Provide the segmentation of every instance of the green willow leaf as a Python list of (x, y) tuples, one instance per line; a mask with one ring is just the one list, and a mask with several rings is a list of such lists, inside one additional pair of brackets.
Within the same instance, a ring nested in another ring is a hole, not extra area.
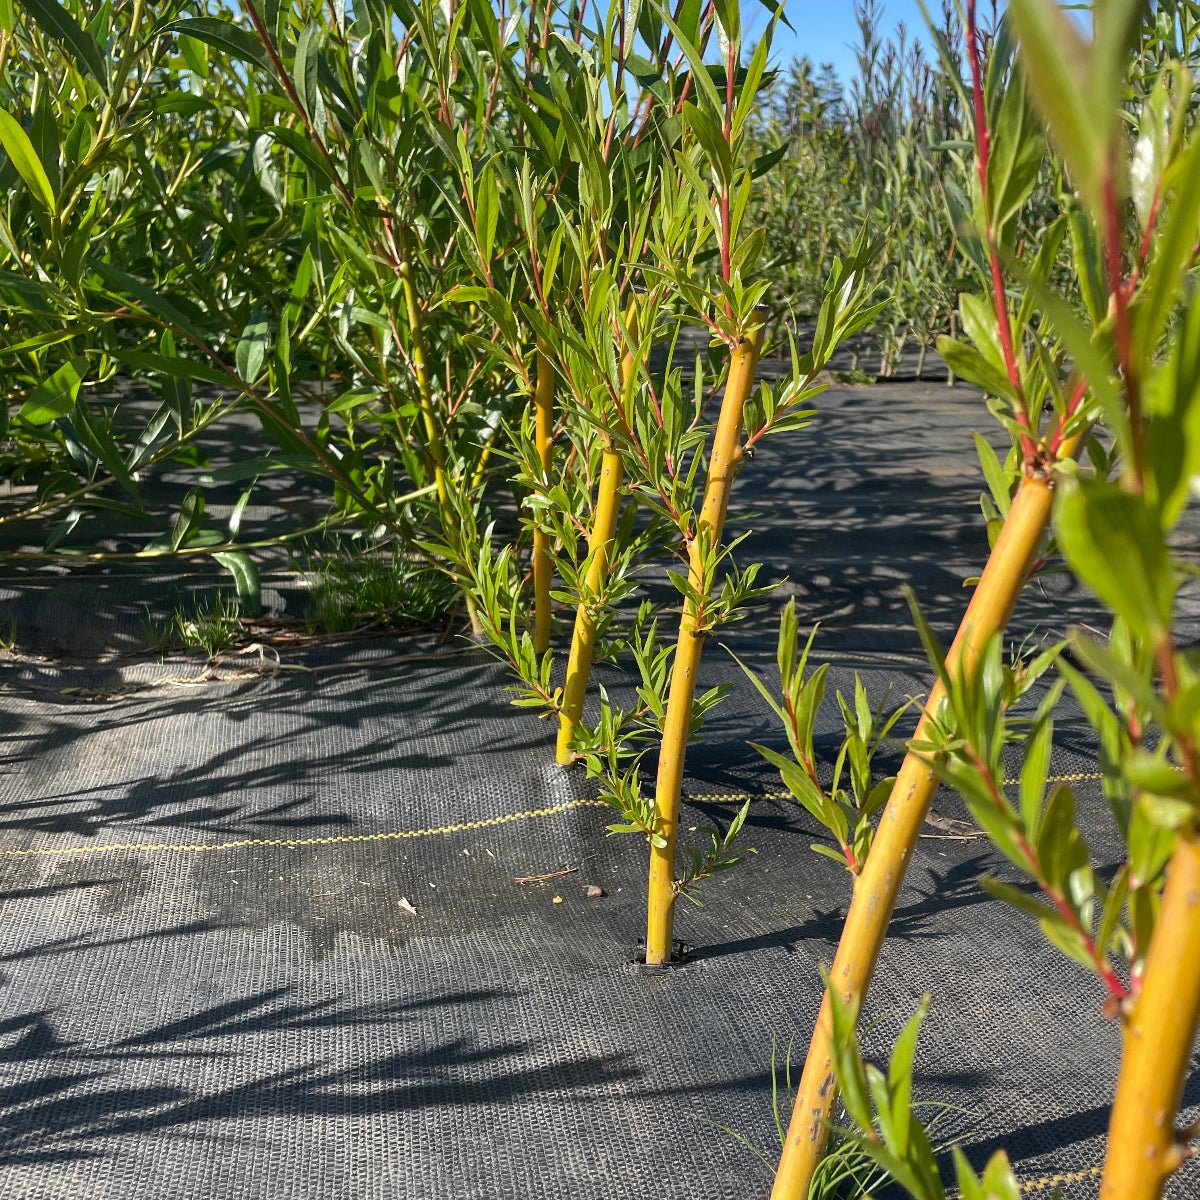
[(158, 317), (168, 325), (186, 334), (200, 345), (205, 344), (205, 339), (196, 326), (178, 308), (147, 285), (108, 263), (92, 260), (87, 265), (99, 276), (106, 286), (123, 299), (133, 298), (148, 311)]
[(87, 359), (78, 357), (62, 365), (40, 384), (26, 400), (19, 411), (18, 416), (30, 425), (44, 425), (68, 414), (75, 406), (82, 380), (87, 368)]
[(238, 374), (248, 384), (252, 384), (257, 378), (265, 360), (269, 337), (269, 324), (263, 317), (256, 317), (247, 324), (236, 347), (235, 358)]
[(198, 361), (170, 355), (117, 347), (111, 353), (114, 358), (136, 371), (143, 371), (153, 375), (179, 380), (195, 380), (218, 386), (229, 386), (229, 377), (226, 373)]
[(323, 28), (320, 22), (310, 21), (305, 27), (298, 39), (294, 63), (292, 68), (296, 90), (306, 114), (315, 127), (320, 129), (324, 123), (324, 111), (319, 82), (320, 68), (320, 54)]
[(37, 202), (51, 214), (55, 213), (57, 206), (56, 195), (42, 163), (25, 131), (12, 115), (0, 108), (0, 144)]
[(1012, 0), (1009, 11), (1020, 41), (1020, 53), (1029, 87), (1076, 184), (1094, 212), (1098, 209), (1110, 124), (1093, 112), (1089, 100), (1089, 78), (1092, 65), (1091, 48), (1060, 5), (1042, 0)]
[(1018, 71), (1003, 93), (998, 120), (993, 135), (992, 153), (988, 165), (988, 199), (991, 209), (991, 223), (998, 237), (1003, 238), (1005, 230), (1034, 190), (1045, 151), (1045, 143), (1025, 87), (1023, 77)]
[(1169, 626), (1176, 584), (1162, 530), (1156, 517), (1141, 500), (1108, 481), (1079, 479), (1064, 483), (1056, 505), (1055, 522), (1058, 543), (1072, 568), (1101, 600), (1126, 621), (1135, 633), (1155, 643)]
[(1133, 311), (1137, 343), (1151, 348), (1156, 345), (1169, 319), (1173, 306), (1185, 279), (1200, 232), (1200, 137), (1194, 137), (1168, 171), (1165, 182), (1168, 188), (1174, 188), (1173, 195), (1161, 224), (1151, 261)]
[(261, 613), (261, 586), (259, 572), (252, 559), (243, 551), (221, 551), (213, 554), (213, 558), (231, 573), (235, 583), (240, 610), (245, 616), (254, 617)]
[(266, 132), (274, 141), (290, 150), (319, 178), (331, 184), (334, 178), (329, 165), (314, 146), (311, 140), (299, 131), (286, 126), (275, 125), (268, 128)]
[(104, 91), (108, 91), (108, 81), (102, 52), (94, 36), (80, 26), (73, 16), (55, 0), (22, 0), (23, 7), (46, 34), (63, 45), (71, 54), (79, 65), (85, 68), (96, 80)]
[(973, 347), (950, 337), (942, 336), (937, 339), (936, 345), (938, 352), (955, 375), (978, 386), (990, 395), (1011, 400), (1015, 399), (1015, 394), (1005, 373), (996, 367)]
[(116, 482), (120, 484), (135, 500), (140, 502), (140, 495), (137, 485), (132, 479), (120, 450), (109, 432), (100, 421), (94, 419), (85, 403), (79, 402), (76, 407), (73, 420), (76, 431), (84, 443), (96, 456)]
[[(722, 114), (724, 109), (724, 103), (705, 64), (702, 51), (685, 31), (681, 24), (677, 24), (666, 5), (662, 5), (660, 11), (666, 24), (674, 35), (686, 57), (691, 71), (691, 78), (699, 96), (703, 97), (711, 114)], [(681, 16), (681, 20), (686, 24), (686, 19)]]
[(205, 498), (203, 493), (197, 489), (192, 489), (186, 494), (172, 523), (168, 538), (169, 550), (175, 551), (188, 542), (199, 529), (205, 509)]
[(197, 17), (172, 21), (162, 26), (156, 31), (161, 34), (173, 33), (186, 35), (222, 51), (235, 58), (270, 71), (271, 63), (261, 43), (253, 33), (229, 21), (214, 17)]

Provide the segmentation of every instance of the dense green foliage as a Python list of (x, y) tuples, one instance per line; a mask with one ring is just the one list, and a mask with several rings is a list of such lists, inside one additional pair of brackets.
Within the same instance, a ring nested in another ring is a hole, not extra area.
[[(168, 461), (198, 463), (194, 441), (210, 423), (239, 408), (258, 414), (274, 468), (310, 470), (335, 484), (336, 514), (407, 540), (435, 509), (443, 531), (462, 501), (475, 510), (489, 451), (531, 387), (531, 339), (543, 333), (577, 361), (559, 361), (577, 395), (593, 389), (577, 357), (601, 361), (597, 345), (570, 352), (575, 290), (594, 311), (617, 302), (577, 267), (622, 264), (615, 296), (681, 257), (701, 290), (718, 248), (687, 236), (679, 223), (697, 179), (671, 158), (681, 139), (704, 152), (716, 148), (689, 60), (711, 61), (720, 21), (685, 4), (675, 25), (653, 5), (603, 11), (581, 26), (567, 9), (499, 18), (487, 5), (370, 5), (332, 21), (316, 6), (234, 7), (35, 0), (0, 10), (0, 101), (4, 154), (0, 170), (4, 476), (37, 491), (28, 513), (47, 520), (46, 550), (87, 545), (90, 513), (114, 507), (136, 520), (139, 476)], [(948, 326), (961, 271), (947, 214), (962, 210), (960, 88), (910, 37), (881, 43), (878, 6), (861, 6), (860, 77), (850, 90), (803, 62), (775, 75), (735, 38), (747, 70), (744, 146), (760, 177), (739, 202), (746, 262), (759, 257), (771, 300), (788, 317), (814, 314), (831, 272), (866, 227), (883, 246), (871, 278), (888, 282), (865, 367), (887, 374), (906, 345), (925, 349)], [(238, 534), (206, 527), (197, 502), (165, 533), (160, 549), (210, 550)], [(676, 279), (655, 292), (676, 317), (710, 321)], [(156, 388), (163, 405), (152, 417), (120, 402), (122, 379)], [(306, 385), (322, 382), (319, 409)]]
[[(636, 767), (661, 725), (671, 664), (647, 609), (628, 602), (648, 562), (688, 563), (715, 416), (705, 402), (724, 387), (733, 353), (761, 328), (770, 281), (753, 197), (774, 156), (762, 152), (753, 117), (768, 71), (776, 13), (758, 41), (744, 39), (738, 3), (532, 8), (508, 15), (482, 3), (375, 3), (329, 14), (321, 4), (104, 5), (40, 0), (1, 15), (0, 136), (5, 152), (3, 247), (8, 475), (34, 494), (0, 520), (44, 519), (43, 555), (85, 550), (97, 513), (165, 520), (142, 502), (143, 482), (166, 463), (190, 469), (196, 485), (135, 554), (210, 554), (233, 573), (244, 607), (257, 605), (256, 543), (240, 531), (257, 480), (277, 471), (304, 472), (329, 489), (330, 515), (276, 542), (352, 527), (376, 551), (426, 559), (454, 580), (474, 628), (523, 680), (518, 702), (559, 712), (552, 656), (532, 647), (526, 569), (532, 531), (551, 537), (561, 607), (579, 609), (600, 633), (599, 658), (630, 649), (645, 686), (636, 712), (617, 713), (602, 699), (598, 723), (573, 739), (629, 827), (654, 838)], [(745, 444), (808, 425), (830, 355), (878, 314), (870, 274), (879, 245), (860, 230), (822, 264), (821, 316), (805, 350), (790, 345), (791, 375), (753, 388), (745, 407)], [(719, 539), (703, 542), (696, 579), (669, 572), (708, 634), (763, 591)], [(231, 463), (206, 464), (199, 443), (213, 423), (240, 413), (258, 418), (262, 446)], [(620, 470), (623, 512), (611, 547), (593, 537), (602, 462)], [(553, 469), (546, 471), (534, 433), (535, 365), (554, 374)], [(222, 530), (210, 518), (209, 487), (246, 486)], [(700, 697), (695, 722), (719, 696)]]
[[(768, 588), (698, 513), (730, 365), (769, 326), (792, 369), (739, 404), (728, 477), (763, 438), (806, 428), (837, 348), (864, 344), (880, 375), (935, 344), (950, 369), (982, 390), (1011, 447), (999, 457), (981, 440), (985, 516), (994, 546), (1024, 494), (1056, 495), (1055, 544), (1037, 524), (1035, 571), (1058, 549), (1116, 621), (1107, 643), (1075, 634), (1071, 664), (1049, 647), (1028, 665), (1004, 653), (1002, 628), (1027, 574), (1025, 560), (971, 671), (944, 655), (915, 612), (941, 690), (911, 751), (952, 787), (1034, 893), (1000, 880), (991, 890), (1036, 917), (1052, 944), (1100, 979), (1114, 1016), (1133, 1021), (1161, 983), (1145, 969), (1155, 941), (1179, 944), (1181, 922), (1163, 898), (1168, 862), (1200, 851), (1200, 685), (1193, 657), (1177, 645), (1177, 595), (1189, 571), (1172, 542), (1200, 471), (1200, 310), (1196, 282), (1200, 194), (1193, 72), (1200, 63), (1200, 5), (1113, 0), (1098, 7), (1090, 41), (1055, 3), (1014, 0), (1010, 20), (950, 2), (931, 25), (932, 55), (904, 33), (882, 41), (880, 6), (860, 3), (859, 76), (848, 91), (806, 62), (772, 73), (773, 9), (761, 40), (745, 38), (738, 0), (550, 5), (506, 12), (479, 0), (237, 4), (0, 0), (0, 473), (12, 487), (0, 521), (38, 532), (42, 557), (87, 551), (103, 519), (128, 521), (141, 555), (211, 555), (232, 574), (244, 609), (257, 604), (256, 550), (241, 524), (258, 479), (285, 470), (317, 479), (329, 507), (318, 523), (268, 539), (310, 547), (335, 530), (355, 531), (391, 568), (324, 576), (355, 612), (387, 614), (405, 580), (437, 609), (453, 589), (476, 631), (518, 676), (517, 702), (549, 715), (562, 712), (554, 652), (534, 648), (527, 573), (535, 531), (553, 547), (558, 607), (599, 631), (595, 658), (625, 654), (637, 683), (634, 711), (620, 712), (603, 692), (569, 746), (603, 782), (620, 830), (665, 845), (663, 815), (642, 791), (638, 770), (663, 737), (674, 650), (639, 592), (651, 566), (674, 587), (697, 639), (727, 625)], [(805, 617), (787, 609), (777, 652), (782, 699), (758, 685), (783, 725), (789, 754), (762, 747), (798, 801), (828, 832), (856, 887), (883, 837), (877, 814), (897, 799), (872, 759), (899, 716), (864, 693), (838, 700), (846, 736), (829, 773), (813, 760), (813, 731), (825, 677), (798, 641)], [(848, 1109), (875, 1160), (918, 1195), (943, 1195), (931, 1149), (910, 1112), (916, 1020), (904, 1032), (888, 1077), (863, 1065), (852, 1027), (862, 995), (836, 999), (837, 1065)], [(1092, 862), (1071, 791), (1047, 780), (1055, 707), (1068, 687), (1098, 737), (1105, 791), (1128, 850), (1111, 879)], [(673, 887), (681, 894), (732, 863), (745, 811), (689, 854)], [(203, 459), (206, 432), (234, 416), (256, 418), (260, 443), (216, 468)], [(168, 464), (195, 481), (169, 514), (144, 502), (149, 481)], [(177, 615), (178, 635), (213, 649), (237, 614)], [(553, 445), (539, 444), (531, 400), (544, 369), (554, 380)], [(602, 474), (617, 467), (621, 513), (612, 536), (596, 537)], [(963, 1195), (1017, 1194), (1000, 1157), (981, 1182), (959, 1161)], [(722, 696), (716, 689), (688, 703), (681, 744)], [(245, 486), (217, 527), (208, 488)], [(1015, 749), (1025, 761), (1013, 800), (1001, 767)], [(327, 626), (347, 623), (340, 599), (320, 596)], [(1042, 695), (1032, 719), (1013, 714), (1036, 686)]]
[[(1054, 487), (1054, 537), (1068, 565), (1110, 612), (1113, 630), (1103, 642), (1082, 629), (1025, 661), (994, 636), (979, 648), (978, 670), (952, 668), (914, 603), (914, 613), (942, 691), (914, 748), (955, 792), (1006, 863), (984, 888), (1035, 920), (1050, 943), (1095, 978), (1104, 995), (1103, 1014), (1124, 1028), (1125, 1052), (1109, 1137), (1102, 1196), (1154, 1196), (1190, 1153), (1196, 1130), (1173, 1127), (1188, 1067), (1200, 988), (1186, 943), (1196, 935), (1194, 879), (1200, 806), (1200, 685), (1193, 656), (1179, 644), (1180, 598), (1195, 570), (1175, 548), (1200, 465), (1200, 296), (1196, 271), (1200, 229), (1200, 140), (1195, 135), (1195, 70), (1200, 64), (1200, 6), (1114, 3), (1097, 12), (1090, 40), (1052, 5), (1016, 0), (994, 46), (976, 40), (969, 74), (975, 93), (976, 201), (983, 295), (960, 300), (968, 344), (943, 341), (942, 350), (993, 395), (1014, 443), (1006, 469), (984, 456), (994, 498), (1005, 517), (1027, 487)], [(886, 1072), (864, 1064), (854, 1027), (861, 997), (832, 993), (838, 1083), (867, 1153), (915, 1198), (941, 1200), (943, 1169), (912, 1109), (914, 1051), (929, 999), (904, 1029)], [(1125, 843), (1118, 863), (1097, 861), (1073, 786), (1049, 775), (1056, 713), (1068, 691), (1094, 733), (1105, 797)], [(1013, 189), (1031, 186), (1047, 153), (1060, 178), (1059, 213), (1047, 222), (1036, 254), (1023, 256), (1011, 231)], [(957, 1150), (953, 1170), (960, 1195), (1009, 1200), (1022, 1191), (1002, 1152), (979, 1178)], [(1088, 442), (1089, 471), (1075, 461), (1076, 445), (1101, 425), (1106, 439)], [(1179, 1049), (1161, 1032), (1177, 1019), (1184, 1022)], [(1014, 317), (1008, 289), (1022, 296)]]
[(965, 266), (956, 249), (955, 225), (965, 209), (963, 152), (966, 135), (954, 5), (943, 0), (940, 29), (948, 57), (944, 64), (901, 24), (890, 37), (883, 37), (884, 8), (875, 0), (859, 0), (855, 9), (858, 27), (857, 76), (845, 87), (827, 64), (815, 72), (811, 61), (804, 57), (776, 78), (758, 135), (781, 156), (758, 197), (758, 214), (765, 227), (773, 264), (774, 298), (794, 318), (810, 313), (832, 260), (864, 225), (884, 241), (875, 269), (885, 301), (853, 366), (881, 376), (895, 373), (905, 350), (915, 351), (918, 375), (937, 334), (948, 332)]

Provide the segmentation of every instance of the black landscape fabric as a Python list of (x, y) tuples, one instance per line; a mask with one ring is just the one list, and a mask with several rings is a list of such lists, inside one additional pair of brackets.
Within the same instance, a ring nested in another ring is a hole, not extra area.
[[(771, 1081), (799, 1068), (849, 893), (846, 873), (808, 849), (817, 832), (746, 741), (782, 742), (761, 701), (720, 646), (707, 647), (702, 682), (735, 685), (690, 754), (684, 829), (724, 824), (748, 796), (747, 862), (705, 887), (702, 907), (681, 902), (677, 928), (690, 957), (674, 969), (650, 972), (633, 962), (642, 928), (647, 858), (637, 839), (608, 837), (592, 784), (553, 765), (551, 727), (507, 705), (505, 673), (483, 653), (429, 635), (242, 656), (209, 673), (196, 662), (135, 654), (145, 621), (220, 578), (208, 565), (169, 568), (5, 566), (0, 591), (23, 653), (4, 658), (0, 792), (0, 1194), (8, 1200), (264, 1198), (741, 1198), (766, 1195), (778, 1149)], [(927, 990), (933, 1004), (918, 1051), (917, 1096), (939, 1142), (961, 1144), (977, 1165), (1004, 1146), (1031, 1195), (1095, 1196), (1120, 1042), (1098, 985), (1048, 945), (1033, 921), (986, 898), (976, 881), (985, 872), (1016, 880), (983, 840), (964, 835), (958, 802), (943, 793), (913, 862), (864, 1017), (866, 1050), (878, 1059)], [(738, 506), (757, 531), (740, 555), (789, 580), (771, 603), (721, 635), (730, 648), (769, 674), (780, 596), (796, 595), (803, 622), (823, 621), (814, 655), (832, 660), (829, 695), (861, 673), (872, 694), (919, 695), (928, 684), (901, 590), (910, 582), (939, 631), (950, 633), (985, 554), (970, 429), (987, 419), (967, 390), (914, 384), (830, 391), (819, 428), (756, 455), (738, 486)], [(1088, 839), (1101, 869), (1117, 862), (1120, 841), (1099, 790), (1087, 726), (1066, 710), (1051, 773), (1076, 787)], [(1073, 623), (1102, 624), (1097, 608), (1062, 575), (1035, 586), (1022, 603), (1012, 636), (1051, 639)], [(246, 517), (269, 529), (315, 498), (268, 491)], [(1200, 1172), (1190, 1165), (1173, 1180), (1170, 1196), (1196, 1195)], [(266, 594), (277, 607), (299, 602), (281, 573)], [(823, 749), (837, 744), (832, 703), (819, 724)], [(1190, 1118), (1200, 1112), (1200, 1080), (1184, 1096)], [(601, 678), (619, 697), (629, 683), (608, 669)]]

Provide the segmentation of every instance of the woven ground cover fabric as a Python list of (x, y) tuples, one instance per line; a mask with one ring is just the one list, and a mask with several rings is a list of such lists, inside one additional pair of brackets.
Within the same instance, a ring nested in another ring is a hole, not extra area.
[[(200, 586), (201, 571), (142, 573), (125, 567), (65, 578), (27, 567), (5, 578), (39, 651), (4, 661), (0, 787), (0, 1193), (15, 1200), (406, 1197), (746, 1197), (766, 1195), (775, 1153), (771, 1066), (802, 1055), (849, 893), (846, 873), (808, 850), (817, 832), (746, 741), (782, 742), (757, 695), (717, 645), (707, 650), (702, 682), (734, 685), (689, 758), (685, 829), (726, 821), (745, 797), (754, 797), (744, 841), (757, 852), (703, 890), (703, 908), (681, 903), (677, 931), (692, 950), (684, 966), (650, 973), (632, 963), (643, 923), (646, 859), (637, 839), (610, 837), (588, 781), (552, 765), (552, 729), (506, 704), (504, 672), (483, 654), (425, 637), (348, 644), (232, 662), (218, 672), (133, 652), (139, 605), (165, 586)], [(1030, 919), (987, 899), (976, 882), (984, 872), (1017, 879), (983, 841), (931, 826), (917, 849), (864, 1018), (867, 1052), (882, 1055), (927, 989), (934, 999), (918, 1054), (918, 1098), (977, 1164), (1004, 1145), (1031, 1195), (1095, 1196), (1120, 1042), (1097, 985), (1048, 945)], [(893, 386), (830, 393), (822, 432), (758, 454), (738, 488), (741, 509), (757, 511), (753, 548), (822, 628), (816, 655), (831, 658), (830, 695), (860, 672), (873, 694), (918, 695), (928, 684), (900, 589), (910, 581), (941, 631), (950, 631), (983, 555), (967, 393), (926, 387), (937, 427), (916, 440), (911, 392)], [(1094, 746), (1078, 714), (1064, 709), (1052, 773), (1077, 787), (1087, 836), (1102, 870), (1116, 862), (1120, 842), (1095, 779)], [(1013, 637), (1049, 637), (1099, 614), (1063, 576), (1023, 600)], [(778, 599), (723, 635), (730, 648), (765, 672), (771, 659)], [(1173, 1180), (1170, 1196), (1195, 1195), (1200, 1175), (1193, 1164)], [(818, 729), (823, 752), (836, 745), (832, 704)], [(630, 684), (608, 668), (601, 677), (619, 700)], [(961, 819), (957, 800), (940, 794), (936, 811)], [(1190, 1118), (1200, 1113), (1200, 1086), (1185, 1094)], [(298, 601), (282, 581), (274, 605)]]

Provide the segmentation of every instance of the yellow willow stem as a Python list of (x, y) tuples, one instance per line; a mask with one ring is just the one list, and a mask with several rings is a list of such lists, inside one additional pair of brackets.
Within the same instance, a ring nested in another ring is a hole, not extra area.
[(1187, 1158), (1186, 1148), (1177, 1140), (1175, 1126), (1200, 1011), (1200, 837), (1193, 828), (1181, 834), (1170, 862), (1161, 908), (1148, 951), (1140, 991), (1125, 1025), (1123, 1060), (1110, 1119), (1108, 1147), (1099, 1200), (1157, 1200), (1166, 1180)]
[[(552, 534), (545, 524), (545, 517), (535, 512), (532, 561), (534, 596), (534, 650), (540, 656), (548, 650), (550, 643), (551, 617), (551, 588), (553, 571)], [(549, 487), (552, 462), (553, 406), (555, 386), (553, 369), (544, 343), (539, 340), (536, 358), (535, 409), (535, 440), (544, 484)]]
[(410, 356), (417, 385), (418, 405), (425, 431), (428, 451), (433, 464), (441, 514), (448, 529), (452, 512), (445, 473), (445, 452), (443, 439), (434, 413), (432, 391), (425, 349), (423, 322), (414, 280), (410, 242), (407, 230), (402, 224), (398, 230), (398, 243), (401, 254), (398, 270), (404, 295), (411, 342)]
[(470, 487), (471, 493), (475, 494), (483, 484), (490, 459), (500, 432), (500, 426), (494, 426), (488, 434), (482, 446), (480, 456), (475, 469), (471, 476)]
[[(853, 895), (829, 981), (846, 1003), (864, 1000), (905, 873), (937, 786), (935, 775), (921, 754), (910, 750), (905, 756), (861, 874), (855, 881)], [(1053, 485), (1044, 474), (1025, 476), (1012, 502), (1009, 513), (946, 658), (946, 668), (952, 679), (970, 679), (986, 642), (1006, 627), (1030, 567), (1042, 544), (1052, 511)], [(773, 1189), (772, 1200), (806, 1200), (811, 1181), (824, 1150), (837, 1090), (832, 1065), (832, 1016), (828, 992), (824, 998), (803, 1070)], [(931, 690), (913, 740), (927, 739), (929, 720), (945, 694), (939, 681)], [(1074, 452), (1078, 440), (1064, 447), (1062, 458)]]
[[(557, 763), (565, 766), (575, 762), (574, 743), (581, 718), (592, 661), (597, 628), (596, 618), (586, 598), (578, 604), (560, 707), (556, 753)], [(623, 461), (611, 442), (607, 440), (603, 453), (593, 524), (589, 540), (590, 561), (584, 583), (586, 597), (596, 596), (603, 586), (615, 537), (620, 504), (620, 490), (623, 483)], [(622, 398), (628, 404), (634, 379), (634, 354), (627, 346), (621, 365)], [(628, 330), (633, 336), (636, 311), (632, 300), (625, 320)]]
[[(675, 852), (686, 750), (704, 634), (695, 630), (699, 615), (695, 601), (685, 599), (673, 665), (657, 775), (655, 832), (663, 838), (662, 846), (651, 846), (646, 947), (646, 963), (659, 965), (671, 961), (675, 892)], [(731, 489), (740, 460), (744, 407), (753, 389), (764, 333), (760, 324), (732, 351), (730, 369), (714, 438), (697, 529), (689, 550), (689, 584), (706, 599), (704, 547), (716, 551), (720, 545)]]
[[(397, 234), (400, 259), (398, 270), (404, 296), (411, 343), (410, 355), (417, 384), (418, 406), (425, 432), (428, 452), (433, 465), (443, 537), (449, 540), (457, 524), (447, 481), (445, 442), (434, 409), (433, 394), (425, 346), (424, 326), (413, 274), (411, 244), (406, 226), (399, 224)], [(468, 594), (464, 597), (474, 636), (479, 636), (483, 630), (472, 597)]]
[[(569, 765), (576, 759), (573, 745), (580, 721), (591, 667), (597, 628), (596, 618), (585, 599), (577, 609), (560, 710), (556, 757), (560, 765)], [(585, 580), (586, 593), (590, 596), (597, 594), (603, 585), (616, 528), (620, 504), (619, 493), (623, 480), (623, 461), (610, 443), (603, 452), (596, 507), (589, 544), (591, 558)]]

